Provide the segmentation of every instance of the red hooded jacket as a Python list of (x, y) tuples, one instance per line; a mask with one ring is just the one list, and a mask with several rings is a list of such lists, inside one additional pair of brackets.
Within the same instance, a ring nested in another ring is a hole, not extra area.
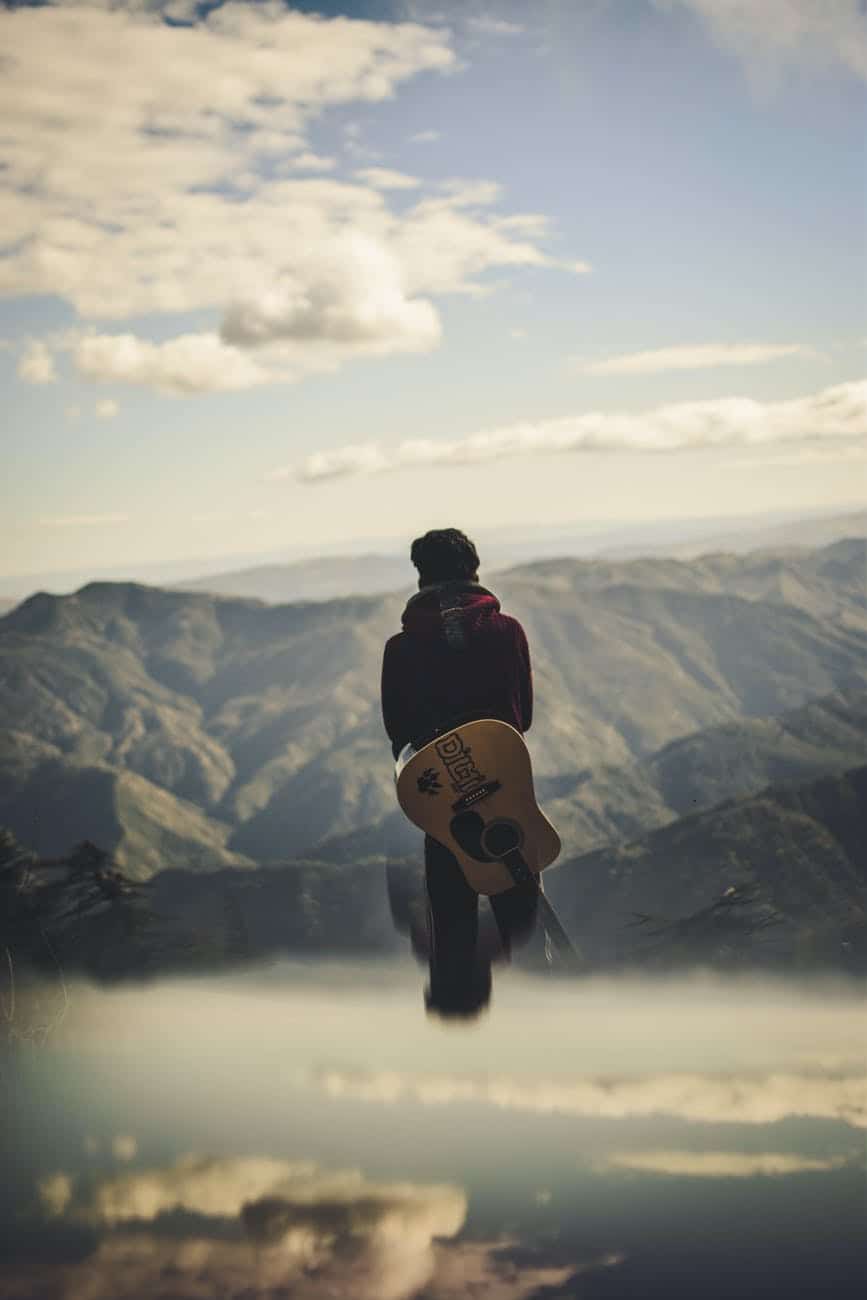
[(383, 719), (395, 758), (408, 741), (417, 748), (438, 732), (458, 722), (487, 716), (505, 721), (523, 733), (529, 729), (532, 718), (532, 680), (528, 643), (519, 621), (501, 613), (498, 598), (477, 583), (464, 581), (438, 584), (423, 588), (409, 601), (402, 617), (403, 631), (391, 637), (385, 645), (382, 669), (381, 695)]

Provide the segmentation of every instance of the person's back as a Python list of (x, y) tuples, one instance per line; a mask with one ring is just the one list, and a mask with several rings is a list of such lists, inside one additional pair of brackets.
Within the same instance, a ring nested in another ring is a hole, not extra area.
[[(419, 592), (407, 604), (402, 620), (403, 630), (385, 643), (381, 689), (383, 720), (395, 758), (408, 742), (417, 749), (437, 734), (460, 722), (486, 717), (504, 720), (523, 734), (531, 725), (533, 700), (531, 666), (526, 637), (519, 621), (501, 612), (497, 597), (478, 583), (479, 557), (472, 542), (458, 529), (431, 531), (412, 543), (411, 558), (419, 573)], [(482, 974), (487, 961), (477, 950), (478, 924), (477, 896), (466, 881), (456, 859), (446, 847), (425, 836), (425, 874), (429, 905), (431, 986), (427, 1006), (448, 1015), (480, 1009), (490, 992), (490, 979)], [(533, 930), (539, 885), (534, 881), (497, 894), (491, 901), (506, 956), (513, 941)]]
[(463, 534), (451, 529), (429, 533), (412, 544), (412, 559), (419, 571), (419, 591), (408, 603), (402, 618), (403, 630), (388, 640), (383, 657), (382, 686), (383, 719), (395, 758), (408, 741), (416, 747), (454, 722), (487, 717), (503, 720), (524, 733), (532, 722), (532, 679), (527, 641), (519, 621), (501, 612), (498, 598), (478, 583), (478, 557), (474, 546)]

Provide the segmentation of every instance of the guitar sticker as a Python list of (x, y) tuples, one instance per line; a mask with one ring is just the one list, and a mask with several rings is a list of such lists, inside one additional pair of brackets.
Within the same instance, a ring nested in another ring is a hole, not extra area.
[(438, 774), (435, 768), (427, 767), (417, 779), (417, 786), (419, 793), (423, 793), (432, 796), (438, 795), (442, 789)]
[(435, 743), (435, 747), (448, 772), (453, 790), (459, 794), (464, 794), (487, 779), (477, 768), (472, 757), (472, 749), (465, 745), (458, 732), (453, 732)]

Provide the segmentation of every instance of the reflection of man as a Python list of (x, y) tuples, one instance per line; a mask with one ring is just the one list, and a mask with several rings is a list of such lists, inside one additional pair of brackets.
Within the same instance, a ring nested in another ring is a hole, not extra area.
[[(419, 592), (409, 601), (402, 617), (403, 630), (386, 642), (382, 671), (382, 713), (395, 758), (408, 742), (416, 749), (456, 723), (478, 718), (497, 718), (525, 733), (532, 720), (532, 680), (528, 646), (523, 629), (516, 619), (502, 613), (496, 596), (478, 583), (479, 558), (474, 544), (457, 529), (432, 530), (412, 543), (411, 559), (419, 574)], [(425, 839), (425, 874), (428, 905), (428, 947), (431, 970), (429, 1006), (446, 1014), (472, 1013), (486, 1003), (490, 993), (490, 944), (479, 944), (478, 900), (451, 852), (427, 835)], [(515, 940), (526, 936), (533, 927), (539, 890), (535, 880), (491, 897), (503, 952), (507, 957)]]

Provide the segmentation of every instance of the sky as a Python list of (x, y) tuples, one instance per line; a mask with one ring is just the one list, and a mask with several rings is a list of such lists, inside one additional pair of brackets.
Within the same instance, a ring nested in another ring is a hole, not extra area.
[(483, 529), (856, 507), (867, 499), (867, 158), (867, 8), (863, 0), (553, 0), (526, 3), (193, 3), (189, 0), (67, 0), (0, 7), (0, 375), (3, 387), (0, 575), (340, 547), (447, 526)]

